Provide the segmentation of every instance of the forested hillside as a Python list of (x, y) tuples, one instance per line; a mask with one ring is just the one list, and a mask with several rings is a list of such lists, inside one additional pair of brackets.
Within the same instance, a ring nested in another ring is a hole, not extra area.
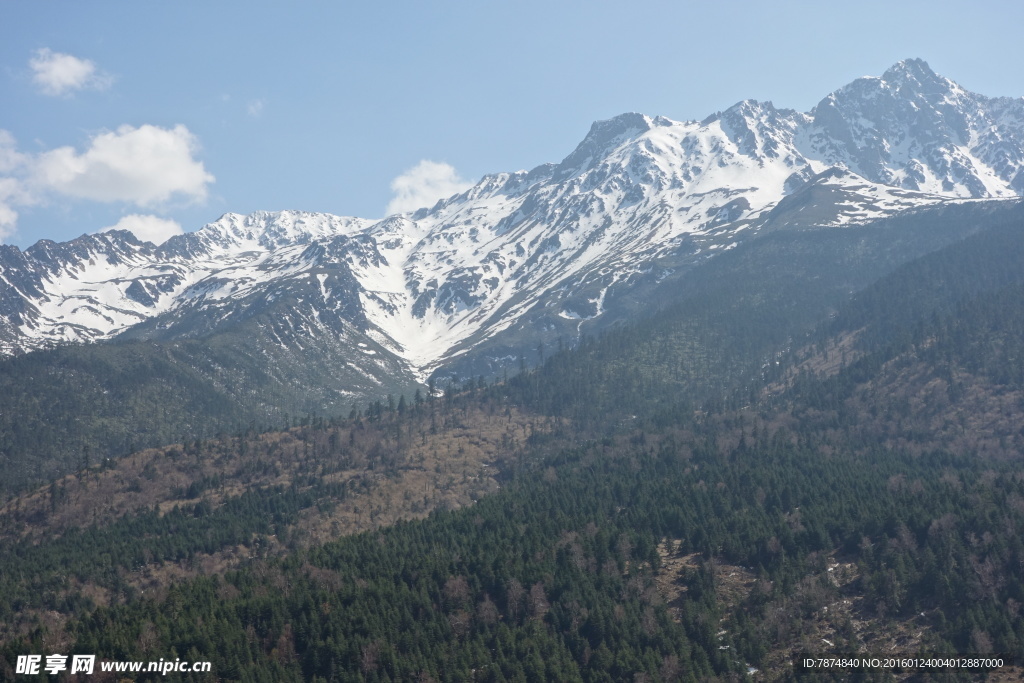
[(1023, 279), (1019, 265), (1024, 249), (1020, 227), (1024, 219), (1024, 207), (1018, 204), (977, 204), (912, 213), (868, 226), (836, 230), (805, 230), (774, 233), (718, 256), (669, 285), (651, 299), (667, 302), (657, 313), (583, 341), (575, 353), (558, 354), (547, 362), (544, 376), (525, 375), (512, 381), (512, 395), (543, 412), (575, 416), (574, 422), (605, 423), (609, 414), (654, 413), (673, 403), (744, 406), (756, 402), (764, 385), (807, 365), (820, 366), (826, 359), (817, 354), (869, 326), (878, 339), (872, 348), (880, 347), (933, 311), (945, 310), (965, 297)]
[[(912, 215), (885, 247), (869, 228), (830, 233), (773, 233), (758, 252), (738, 249), (706, 264), (721, 275), (650, 319), (561, 351), (546, 349), (543, 365), (497, 384), (480, 380), (364, 406), (345, 419), (305, 418), (287, 432), (237, 434), (145, 452), (102, 468), (97, 466), (10, 502), (0, 512), (4, 639), (0, 672), (11, 675), (17, 653), (94, 652), (107, 659), (210, 659), (216, 675), (227, 680), (649, 681), (801, 678), (791, 663), (791, 653), (998, 653), (1024, 661), (1024, 478), (1019, 471), (1024, 419), (1024, 292), (1017, 267), (1024, 239), (1017, 207), (976, 222)], [(972, 236), (924, 256), (928, 238)], [(871, 673), (879, 679), (927, 674), (908, 670)], [(832, 671), (815, 680), (846, 679), (850, 672)], [(965, 681), (985, 674), (956, 672)]]
[(262, 320), (256, 319), (250, 328), (197, 340), (162, 342), (125, 341), (54, 348), (0, 361), (0, 464), (6, 474), (0, 482), (0, 499), (14, 490), (145, 448), (258, 428), (281, 427), (294, 416), (348, 414), (355, 395), (409, 392), (410, 397), (416, 383), (410, 378), (399, 382), (375, 366), (363, 371), (334, 353), (337, 340), (309, 339), (301, 353), (268, 343), (264, 334), (250, 333)]

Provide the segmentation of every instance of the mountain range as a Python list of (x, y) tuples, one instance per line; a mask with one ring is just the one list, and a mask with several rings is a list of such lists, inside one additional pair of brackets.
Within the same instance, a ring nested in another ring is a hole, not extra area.
[(920, 207), (983, 199), (1019, 197), (1024, 191), (1024, 99), (982, 97), (933, 72), (924, 61), (913, 59), (896, 64), (880, 77), (863, 77), (833, 92), (806, 114), (749, 99), (699, 121), (680, 122), (633, 113), (595, 123), (581, 143), (559, 163), (485, 177), (469, 190), (412, 213), (375, 220), (291, 211), (228, 214), (196, 231), (154, 246), (122, 231), (100, 232), (63, 243), (42, 240), (24, 251), (5, 245), (0, 252), (0, 348), (6, 356), (67, 344), (124, 339), (163, 341), (209, 339), (244, 326), (246, 336), (286, 350), (325, 344), (364, 383), (349, 393), (355, 397), (386, 385), (388, 377), (420, 382), (438, 372), (493, 375), (556, 336), (570, 341), (632, 313), (655, 291), (693, 266), (765, 231), (858, 225)]

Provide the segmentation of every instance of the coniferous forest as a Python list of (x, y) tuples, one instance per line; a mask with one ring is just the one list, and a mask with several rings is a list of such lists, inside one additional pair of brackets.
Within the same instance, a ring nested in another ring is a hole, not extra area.
[[(389, 395), (337, 415), (289, 415), (284, 424), (230, 426), (226, 418), (202, 438), (188, 432), (148, 449), (124, 447), (121, 457), (60, 456), (67, 473), (43, 483), (26, 463), (0, 511), (0, 679), (50, 680), (13, 673), (18, 654), (93, 653), (110, 660), (209, 660), (213, 674), (140, 674), (135, 680), (408, 681), (1008, 680), (1024, 675), (1024, 341), (1024, 224), (1017, 206), (984, 214), (958, 209), (837, 232), (779, 232), (720, 256), (658, 295), (659, 311), (587, 338), (529, 352), (536, 365), (510, 377), (440, 378), (410, 394)], [(998, 671), (905, 668), (806, 670), (793, 665), (795, 655), (993, 655), (1007, 663)], [(106, 433), (94, 423), (67, 428), (65, 435), (104, 453)], [(150, 436), (174, 428), (171, 420), (139, 428)], [(8, 453), (16, 452), (19, 431), (6, 431)], [(23, 360), (4, 371), (10, 379), (30, 366)], [(8, 391), (11, 411), (28, 410)]]

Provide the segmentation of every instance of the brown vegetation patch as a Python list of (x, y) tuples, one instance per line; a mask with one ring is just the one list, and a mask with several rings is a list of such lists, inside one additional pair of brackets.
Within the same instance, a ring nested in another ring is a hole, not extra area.
[[(425, 516), (435, 509), (457, 509), (501, 488), (497, 480), (505, 463), (517, 459), (530, 435), (549, 431), (557, 425), (554, 420), (529, 416), (511, 407), (450, 408), (438, 403), (401, 416), (396, 413), (375, 420), (359, 419), (332, 425), (295, 427), (283, 432), (221, 437), (207, 441), (150, 449), (64, 477), (53, 484), (22, 495), (0, 506), (0, 543), (39, 543), (59, 537), (73, 528), (107, 525), (129, 514), (156, 509), (162, 515), (178, 507), (189, 508), (203, 502), (215, 509), (234, 496), (279, 486), (310, 490), (315, 483), (343, 484), (343, 496), (321, 498), (316, 505), (302, 512), (296, 525), (278, 525), (276, 536), (254, 536), (250, 544), (226, 547), (212, 553), (195, 553), (188, 561), (149, 563), (119, 573), (125, 584), (158, 601), (172, 583), (199, 575), (217, 575), (235, 567), (351, 534)], [(55, 634), (63, 633), (64, 616), (56, 612), (24, 609), (17, 624), (0, 625), (0, 642), (40, 626)], [(86, 596), (101, 607), (118, 603), (126, 597), (92, 583), (72, 582), (62, 594)]]
[[(792, 657), (795, 652), (821, 656), (853, 655), (886, 657), (898, 655), (918, 656), (930, 653), (936, 613), (932, 611), (910, 615), (889, 614), (883, 604), (869, 604), (860, 586), (860, 572), (854, 562), (820, 554), (810, 557), (813, 570), (798, 583), (790, 594), (769, 599), (759, 613), (757, 628), (770, 650), (753, 678), (767, 681), (787, 679), (793, 676)], [(675, 541), (666, 541), (658, 547), (661, 565), (654, 577), (655, 585), (670, 613), (677, 622), (691, 584), (703, 573), (713, 572), (715, 596), (722, 614), (717, 633), (720, 640), (728, 641), (731, 616), (738, 610), (756, 613), (747, 602), (753, 597), (760, 601), (775, 593), (774, 586), (745, 567), (724, 563), (697, 553), (681, 554), (674, 552)], [(1008, 667), (1001, 671), (990, 674), (986, 680), (999, 681), (1022, 680), (1019, 667)], [(913, 680), (914, 672), (891, 672), (896, 680)]]
[[(773, 680), (791, 670), (793, 652), (823, 656), (856, 655), (869, 656), (919, 655), (927, 652), (933, 630), (931, 623), (934, 614), (923, 613), (907, 617), (888, 614), (884, 605), (868, 603), (859, 584), (860, 575), (856, 564), (837, 560), (833, 555), (823, 559), (824, 567), (819, 567), (800, 581), (792, 595), (775, 599), (768, 603), (761, 631), (772, 644), (764, 666), (764, 680)], [(894, 673), (900, 681), (910, 674)]]
[[(871, 433), (888, 447), (923, 453), (938, 448), (959, 454), (973, 454), (993, 458), (1016, 458), (1024, 449), (1024, 435), (1020, 431), (1024, 393), (994, 383), (988, 379), (959, 369), (951, 369), (947, 376), (937, 376), (933, 367), (909, 355), (887, 363), (876, 378), (858, 388), (847, 402), (848, 408), (859, 415), (862, 430)], [(915, 435), (914, 441), (907, 438), (907, 432)]]
[[(214, 507), (249, 490), (296, 484), (309, 477), (354, 484), (340, 511), (327, 516), (345, 522), (330, 537), (423, 516), (439, 506), (459, 508), (498, 488), (495, 478), (502, 459), (512, 457), (533, 433), (550, 430), (553, 421), (530, 417), (510, 408), (498, 415), (478, 409), (375, 422), (359, 420), (328, 428), (298, 427), (286, 431), (235, 437), (225, 436), (202, 442), (149, 449), (63, 477), (52, 484), (12, 499), (0, 507), (0, 541), (11, 542), (59, 537), (69, 529), (108, 524), (126, 515), (156, 508), (160, 513), (205, 502)], [(301, 525), (312, 533), (318, 525), (309, 521)]]
[[(748, 568), (727, 563), (695, 553), (680, 555), (670, 550), (675, 542), (667, 541), (659, 546), (658, 550), (661, 561), (661, 565), (655, 576), (655, 583), (673, 618), (678, 622), (682, 602), (687, 599), (688, 585), (699, 571), (712, 572), (716, 599), (725, 611), (734, 609), (748, 598), (758, 579)], [(723, 625), (728, 619), (728, 614), (722, 618)]]

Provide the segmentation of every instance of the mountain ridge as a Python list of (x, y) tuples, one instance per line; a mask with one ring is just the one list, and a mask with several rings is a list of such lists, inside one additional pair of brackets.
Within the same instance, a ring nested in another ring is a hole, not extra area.
[[(775, 107), (771, 102), (742, 101), (701, 121), (679, 122), (632, 112), (594, 123), (586, 136), (561, 162), (523, 171), (488, 175), (470, 189), (412, 213), (375, 220), (291, 211), (228, 214), (194, 232), (176, 236), (156, 247), (119, 231), (89, 235), (61, 244), (44, 240), (22, 252), (10, 247), (0, 253), (0, 350), (9, 355), (66, 343), (101, 341), (121, 336), (162, 341), (214, 334), (291, 292), (302, 290), (304, 310), (295, 312), (293, 328), (313, 333), (323, 319), (331, 335), (371, 338), (420, 380), (486, 346), (494, 358), (514, 359), (527, 338), (577, 337), (601, 318), (608, 293), (628, 291), (636, 279), (667, 258), (673, 264), (666, 272), (684, 269), (764, 230), (859, 224), (920, 206), (967, 199), (1017, 197), (1024, 189), (1024, 100), (974, 95), (934, 72), (922, 60), (904, 60), (877, 77), (860, 78), (826, 96), (808, 114)], [(801, 191), (817, 191), (820, 208), (809, 221), (790, 200)], [(282, 345), (302, 342), (277, 336)]]

